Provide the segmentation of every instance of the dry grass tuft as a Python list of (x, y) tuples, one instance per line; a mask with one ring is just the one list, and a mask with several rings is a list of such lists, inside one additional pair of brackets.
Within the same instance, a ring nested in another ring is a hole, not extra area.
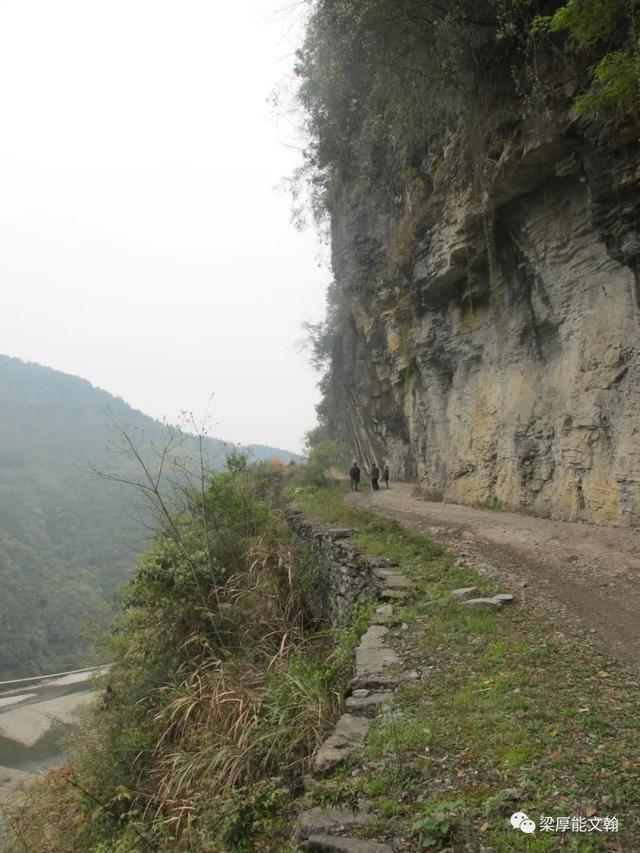
[(144, 813), (180, 832), (193, 819), (205, 789), (216, 796), (276, 771), (294, 773), (304, 768), (308, 758), (335, 718), (341, 698), (329, 685), (328, 636), (319, 633), (310, 638), (304, 632), (304, 604), (295, 586), (293, 554), (289, 548), (261, 537), (252, 544), (247, 570), (229, 578), (222, 597), (228, 604), (228, 635), (233, 637), (232, 654), (221, 655), (201, 633), (189, 637), (190, 659), (195, 661), (177, 688), (165, 687), (165, 701), (155, 717), (160, 733), (153, 755), (153, 780)]

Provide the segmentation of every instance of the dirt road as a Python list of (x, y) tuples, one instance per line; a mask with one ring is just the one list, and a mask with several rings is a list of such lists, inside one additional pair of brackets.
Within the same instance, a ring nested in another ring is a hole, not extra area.
[(366, 491), (349, 495), (348, 500), (356, 505), (396, 519), (409, 528), (421, 531), (484, 573), (501, 579), (517, 597), (526, 604), (585, 632), (599, 647), (612, 656), (640, 666), (640, 531), (577, 523), (552, 521), (518, 514), (423, 501), (413, 496), (414, 487), (408, 484), (396, 484), (388, 491)]

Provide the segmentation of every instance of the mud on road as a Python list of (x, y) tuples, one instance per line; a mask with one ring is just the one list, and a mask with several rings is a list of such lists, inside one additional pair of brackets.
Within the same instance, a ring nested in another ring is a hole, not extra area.
[(351, 493), (346, 500), (357, 506), (396, 519), (406, 527), (423, 533), (484, 574), (497, 578), (526, 605), (585, 634), (608, 655), (640, 667), (640, 530), (550, 520), (519, 514), (424, 501), (413, 494), (415, 486), (395, 483), (389, 491)]

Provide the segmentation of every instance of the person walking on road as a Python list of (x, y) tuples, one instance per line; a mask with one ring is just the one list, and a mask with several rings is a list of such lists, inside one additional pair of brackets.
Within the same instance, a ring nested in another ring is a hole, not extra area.
[(361, 474), (361, 470), (356, 462), (354, 461), (349, 473), (351, 490), (357, 491), (360, 481)]
[(389, 469), (388, 464), (385, 463), (382, 470), (382, 477), (381, 475), (382, 480), (385, 484), (387, 489), (389, 489)]
[(376, 462), (374, 462), (371, 469), (370, 478), (372, 489), (375, 491), (379, 490), (379, 486), (378, 483), (380, 475), (380, 471), (378, 467)]

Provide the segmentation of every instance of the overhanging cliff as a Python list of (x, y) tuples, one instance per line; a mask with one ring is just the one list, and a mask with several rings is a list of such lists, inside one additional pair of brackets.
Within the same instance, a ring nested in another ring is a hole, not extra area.
[[(330, 214), (335, 306), (325, 334), (330, 335), (329, 370), (323, 382), (325, 398), (320, 410), (328, 430), (344, 438), (364, 461), (388, 459), (395, 476), (418, 480), (432, 496), (465, 503), (501, 506), (563, 518), (635, 525), (640, 518), (639, 272), (640, 150), (638, 126), (629, 110), (606, 122), (576, 115), (573, 106), (583, 72), (577, 60), (564, 68), (555, 45), (533, 56), (517, 53), (522, 41), (507, 44), (489, 18), (496, 4), (473, 4), (479, 20), (469, 20), (471, 4), (457, 3), (446, 55), (455, 59), (456, 80), (444, 78), (433, 22), (412, 21), (408, 4), (403, 29), (367, 44), (366, 56), (357, 52), (363, 19), (352, 20), (351, 67), (385, 58), (388, 78), (398, 77), (385, 105), (373, 78), (352, 73), (354, 104), (342, 119), (344, 151), (331, 162), (318, 147), (315, 173), (323, 176), (324, 202)], [(389, 62), (394, 39), (406, 39), (409, 32), (414, 39), (403, 60), (411, 70), (397, 73)], [(373, 133), (372, 96), (387, 123), (383, 136)], [(412, 80), (420, 82), (420, 91), (389, 119)], [(545, 98), (535, 98), (535, 84), (526, 82), (536, 60), (536, 85), (546, 84)], [(327, 60), (314, 54), (312, 72)]]

